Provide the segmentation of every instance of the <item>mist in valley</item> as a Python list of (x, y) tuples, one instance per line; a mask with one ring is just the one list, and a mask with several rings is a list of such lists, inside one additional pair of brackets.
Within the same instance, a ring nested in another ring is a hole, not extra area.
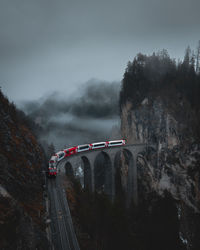
[(119, 109), (119, 100), (120, 82), (111, 82), (92, 79), (82, 85), (82, 87), (77, 89), (72, 95), (58, 91), (44, 96), (37, 100), (21, 102), (19, 106), (41, 129), (38, 133), (38, 136), (42, 144), (49, 144), (53, 143), (57, 151), (58, 150), (75, 145), (120, 138), (119, 130), (120, 126)]

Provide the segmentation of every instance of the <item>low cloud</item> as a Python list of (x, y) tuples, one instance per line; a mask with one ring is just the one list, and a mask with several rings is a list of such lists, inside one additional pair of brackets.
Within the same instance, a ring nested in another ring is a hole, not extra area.
[(63, 93), (55, 92), (38, 100), (25, 102), (21, 104), (21, 108), (38, 124), (43, 128), (43, 132), (39, 136), (41, 141), (46, 141), (49, 143), (53, 142), (55, 145), (57, 150), (61, 148), (79, 144), (102, 140), (112, 139), (112, 128), (119, 125), (119, 96), (120, 82), (109, 82), (94, 80), (94, 79), (87, 82), (72, 95), (68, 96)]

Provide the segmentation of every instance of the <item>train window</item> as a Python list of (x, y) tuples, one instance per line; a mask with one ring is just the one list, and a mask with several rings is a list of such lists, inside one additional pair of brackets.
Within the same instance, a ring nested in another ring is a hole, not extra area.
[(102, 144), (96, 144), (92, 146), (94, 147), (98, 147), (105, 146), (105, 143), (100, 143)]
[(64, 153), (60, 153), (59, 155), (59, 159), (60, 158), (64, 156)]
[(112, 145), (121, 144), (123, 143), (120, 141), (116, 142), (111, 142), (108, 144)]
[(79, 148), (80, 150), (89, 149), (89, 146), (87, 145), (83, 146), (79, 146)]

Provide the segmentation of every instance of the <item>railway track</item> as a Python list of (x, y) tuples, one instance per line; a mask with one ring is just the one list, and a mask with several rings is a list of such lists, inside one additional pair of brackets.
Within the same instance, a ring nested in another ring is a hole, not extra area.
[(70, 212), (68, 204), (66, 198), (65, 192), (61, 187), (59, 183), (59, 177), (57, 176), (56, 180), (53, 179), (49, 181), (48, 189), (49, 189), (50, 204), (51, 216), (52, 224), (51, 222), (52, 239), (54, 245), (54, 249), (63, 250), (80, 250), (76, 236), (74, 230)]

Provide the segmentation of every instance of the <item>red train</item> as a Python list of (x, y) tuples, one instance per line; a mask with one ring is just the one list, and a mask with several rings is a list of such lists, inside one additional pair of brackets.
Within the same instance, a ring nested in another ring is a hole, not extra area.
[(78, 153), (85, 151), (94, 150), (103, 148), (120, 146), (125, 145), (125, 140), (115, 140), (111, 141), (101, 142), (96, 142), (96, 143), (80, 145), (68, 148), (58, 152), (54, 155), (51, 158), (49, 162), (48, 175), (49, 177), (52, 176), (56, 177), (57, 173), (57, 166), (58, 162), (62, 160), (62, 159)]
[(56, 177), (57, 175), (57, 156), (55, 155), (53, 155), (50, 160), (49, 162), (48, 171), (48, 177)]

